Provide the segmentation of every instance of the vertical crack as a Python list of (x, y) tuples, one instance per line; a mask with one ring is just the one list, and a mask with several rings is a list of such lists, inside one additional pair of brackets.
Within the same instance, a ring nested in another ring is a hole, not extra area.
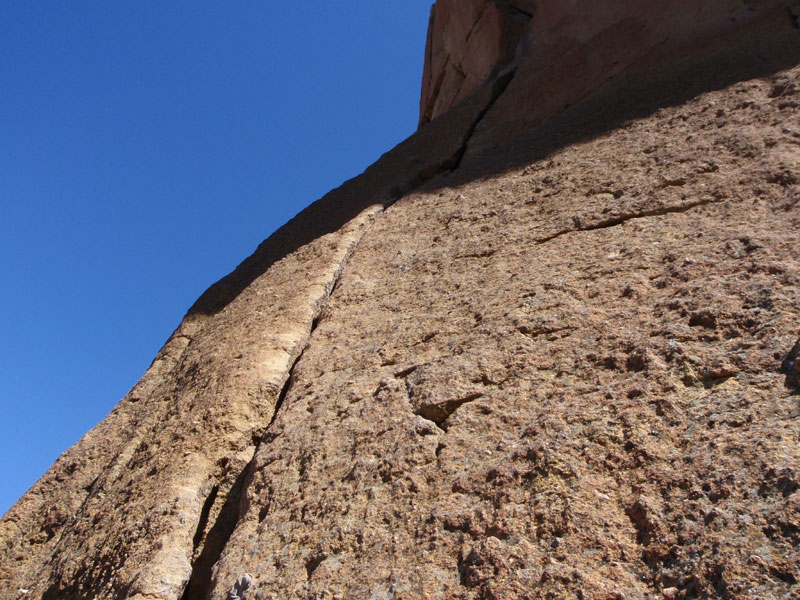
[[(346, 264), (372, 226), (367, 226), (361, 234), (352, 244), (340, 261), (333, 273), (324, 295), (318, 302), (303, 348), (288, 366), (286, 378), (276, 400), (273, 412), (265, 432), (257, 442), (253, 457), (241, 471), (233, 483), (216, 520), (203, 539), (213, 506), (219, 495), (220, 488), (219, 483), (214, 486), (203, 506), (194, 539), (195, 553), (202, 543), (203, 548), (192, 566), (192, 571), (180, 600), (205, 600), (211, 588), (214, 567), (219, 561), (241, 516), (241, 500), (246, 488), (245, 484), (254, 468), (255, 458), (268, 432), (272, 429), (295, 379), (295, 369), (303, 356), (311, 338), (320, 323), (324, 310), (337, 288)], [(441, 174), (458, 169), (467, 150), (468, 144), (482, 121), (514, 77), (515, 70), (509, 70), (494, 80), (490, 99), (468, 127), (460, 145), (454, 154), (432, 169), (420, 174), (407, 191), (400, 192), (395, 201)]]
[(468, 147), (469, 142), (474, 135), (477, 129), (488, 113), (500, 97), (505, 91), (516, 74), (516, 69), (512, 69), (504, 73), (501, 73), (493, 83), (492, 94), (490, 99), (487, 104), (479, 113), (468, 129), (460, 147), (454, 156), (448, 162), (452, 161), (452, 165), (445, 170), (456, 171), (460, 166)]
[(202, 541), (209, 518), (211, 509), (213, 506), (219, 491), (219, 484), (212, 486), (212, 489), (203, 506), (196, 531), (193, 540), (193, 554), (196, 552), (199, 546)]
[(516, 68), (501, 73), (492, 84), (492, 92), (488, 101), (468, 127), (462, 140), (455, 152), (447, 158), (421, 171), (404, 186), (398, 185), (392, 191), (392, 196), (385, 204), (386, 209), (399, 200), (442, 174), (456, 171), (460, 166), (468, 147), (469, 142), (484, 118), (507, 88), (516, 73)]
[[(191, 574), (180, 600), (202, 600), (207, 598), (212, 578), (213, 570), (234, 530), (239, 518), (239, 508), (242, 494), (244, 487), (243, 483), (247, 475), (250, 463), (239, 474), (233, 483), (217, 518), (205, 538), (202, 551), (193, 564)], [(205, 527), (202, 521), (198, 524), (198, 531), (195, 535), (195, 550), (201, 541), (203, 531)], [(218, 490), (219, 486), (215, 485), (209, 498), (206, 502), (209, 513), (217, 494), (213, 490)]]
[(800, 1), (794, 5), (789, 7), (788, 9), (790, 17), (795, 28), (800, 29)]
[[(293, 382), (294, 374), (294, 368), (300, 360), (305, 352), (305, 347), (293, 362), (290, 368), (289, 375), (280, 392), (276, 401), (275, 408), (268, 427), (267, 430), (271, 428), (277, 417), (282, 407), (289, 390)], [(312, 327), (311, 332), (312, 334), (316, 327)], [(260, 441), (256, 448), (257, 453)]]
[(263, 440), (272, 427), (284, 403), (286, 397), (294, 381), (294, 371), (304, 354), (310, 339), (320, 322), (322, 314), (338, 284), (345, 266), (350, 257), (370, 227), (366, 227), (358, 239), (352, 243), (333, 273), (325, 294), (318, 302), (303, 348), (288, 366), (286, 378), (277, 397), (269, 424), (260, 439), (256, 440), (253, 456), (238, 475), (233, 483), (216, 520), (203, 541), (203, 535), (207, 527), (211, 511), (219, 494), (220, 484), (215, 484), (204, 504), (193, 541), (195, 554), (202, 542), (202, 551), (192, 565), (192, 570), (180, 600), (203, 600), (208, 597), (212, 582), (214, 567), (219, 561), (241, 517), (241, 501), (246, 488), (245, 483), (253, 470), (256, 457)]
[[(264, 435), (256, 443), (256, 447), (251, 459), (240, 472), (233, 484), (214, 524), (206, 536), (202, 551), (193, 564), (190, 576), (181, 600), (203, 600), (208, 597), (211, 586), (214, 567), (219, 561), (241, 517), (241, 502), (245, 487), (244, 483), (250, 475)], [(305, 351), (305, 347), (290, 365), (288, 374), (279, 394), (269, 424), (265, 433), (271, 429), (278, 415), (293, 381), (294, 370)], [(210, 511), (217, 496), (219, 485), (215, 485), (203, 508), (194, 539), (195, 552), (200, 544), (208, 521)], [(319, 320), (315, 318), (308, 337), (312, 334)]]

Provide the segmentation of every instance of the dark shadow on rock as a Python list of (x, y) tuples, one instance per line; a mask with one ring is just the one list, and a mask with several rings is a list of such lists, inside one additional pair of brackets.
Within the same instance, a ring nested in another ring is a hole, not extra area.
[(644, 57), (635, 71), (621, 76), (572, 106), (522, 131), (510, 132), (508, 139), (495, 146), (467, 155), (459, 166), (471, 133), (502, 90), (496, 83), (481, 90), (450, 111), (430, 123), (382, 157), (361, 175), (345, 183), (305, 209), (261, 244), (256, 251), (231, 273), (210, 287), (188, 311), (188, 315), (218, 313), (276, 262), (319, 237), (336, 231), (369, 206), (379, 204), (387, 207), (408, 192), (421, 186), (430, 191), (514, 170), (541, 159), (568, 145), (587, 140), (618, 128), (631, 120), (647, 117), (662, 108), (679, 105), (702, 93), (725, 88), (737, 82), (767, 76), (800, 63), (800, 35), (791, 13), (783, 9), (762, 22), (711, 40), (705, 46), (689, 49), (684, 55), (704, 58), (682, 62), (665, 52)]
[[(192, 573), (180, 600), (203, 600), (208, 597), (213, 575), (213, 568), (219, 560), (224, 549), (238, 522), (240, 511), (240, 506), (245, 479), (248, 475), (248, 469), (244, 468), (234, 481), (216, 520), (206, 535), (200, 555), (196, 559), (192, 566)], [(207, 519), (201, 519), (195, 539), (195, 548), (199, 544)], [(215, 488), (210, 497), (212, 504), (218, 493)]]
[(800, 31), (794, 25), (791, 14), (784, 9), (742, 30), (733, 30), (704, 44), (676, 51), (666, 48), (658, 48), (648, 56), (642, 57), (635, 69), (617, 78), (555, 115), (513, 134), (499, 144), (468, 154), (460, 170), (429, 185), (459, 185), (484, 177), (520, 169), (534, 162), (543, 160), (563, 147), (593, 139), (635, 120), (645, 118), (664, 108), (680, 105), (704, 93), (725, 89), (739, 82), (766, 77), (800, 64)]
[(786, 375), (785, 384), (786, 387), (800, 393), (800, 341), (799, 339), (782, 362), (780, 369), (781, 373)]
[(323, 236), (337, 231), (368, 207), (375, 205), (389, 206), (405, 194), (443, 173), (456, 167), (464, 152), (469, 136), (484, 113), (502, 91), (507, 78), (499, 78), (468, 98), (456, 107), (386, 153), (360, 175), (346, 182), (306, 208), (264, 241), (251, 256), (244, 261), (231, 273), (207, 289), (188, 311), (188, 315), (212, 315), (223, 309), (257, 278), (278, 261), (307, 244)]

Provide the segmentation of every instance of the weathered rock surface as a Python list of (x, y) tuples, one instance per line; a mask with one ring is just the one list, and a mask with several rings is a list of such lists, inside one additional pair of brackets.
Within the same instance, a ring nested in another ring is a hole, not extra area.
[[(800, 36), (792, 3), (544, 3), (538, 8), (511, 2), (440, 2), (434, 8), (425, 75), (435, 118), (363, 174), (308, 208), (199, 299), (143, 378), (107, 419), (67, 452), (0, 521), (0, 598), (301, 598), (794, 598), (800, 589), (800, 421), (798, 348), (800, 283)], [(431, 87), (430, 76), (456, 67), (475, 78)]]
[(213, 286), (197, 301), (145, 375), (109, 416), (57, 461), (45, 475), (0, 521), (0, 597), (15, 597), (17, 588), (31, 590), (26, 596), (47, 598), (86, 597), (175, 598), (181, 594), (195, 564), (210, 565), (235, 522), (227, 515), (239, 502), (243, 471), (273, 417), (293, 364), (301, 353), (314, 322), (350, 253), (376, 215), (405, 191), (455, 165), (463, 153), (466, 133), (494, 98), (495, 88), (490, 85), (426, 130), (387, 153), (360, 177), (347, 183), (307, 209), (271, 237), (233, 273)]

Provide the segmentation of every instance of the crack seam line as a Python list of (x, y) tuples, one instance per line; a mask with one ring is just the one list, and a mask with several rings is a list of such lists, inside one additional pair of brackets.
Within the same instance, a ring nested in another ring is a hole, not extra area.
[[(314, 332), (318, 327), (322, 316), (339, 284), (342, 275), (347, 264), (363, 238), (374, 225), (380, 215), (385, 211), (381, 208), (377, 210), (372, 221), (348, 247), (332, 274), (331, 281), (327, 284), (325, 293), (317, 302), (317, 307), (313, 314), (309, 331), (305, 338), (302, 349), (291, 363), (287, 370), (287, 377), (281, 389), (269, 424), (265, 432), (269, 431), (277, 416), (294, 378), (295, 367), (303, 356)], [(260, 440), (256, 445), (254, 458), (261, 444)], [(248, 469), (252, 459), (244, 469)]]
[(491, 86), (491, 95), (485, 106), (479, 111), (475, 118), (466, 128), (466, 132), (455, 151), (448, 157), (443, 159), (429, 169), (425, 169), (416, 175), (417, 180), (412, 182), (410, 188), (406, 189), (400, 186), (401, 191), (395, 196), (388, 198), (384, 201), (384, 212), (402, 198), (409, 195), (444, 173), (454, 173), (460, 166), (470, 141), (481, 123), (494, 105), (508, 87), (515, 76), (517, 67), (513, 66), (507, 68), (485, 86)]
[[(316, 324), (318, 327), (318, 320), (327, 306), (330, 300), (337, 288), (343, 273), (352, 256), (358, 248), (362, 240), (373, 227), (380, 217), (385, 212), (385, 208), (381, 207), (376, 210), (372, 219), (372, 222), (365, 226), (364, 229), (350, 245), (334, 271), (332, 280), (328, 293), (320, 300), (320, 308), (316, 316), (317, 321)], [(308, 337), (310, 339), (311, 334), (317, 328), (313, 325)]]
[[(318, 301), (319, 307), (312, 318), (312, 325), (307, 335), (302, 349), (291, 363), (287, 370), (287, 376), (279, 394), (270, 422), (265, 432), (269, 430), (276, 419), (293, 379), (295, 368), (302, 357), (313, 333), (319, 324), (319, 318), (336, 289), (347, 263), (365, 235), (370, 231), (380, 216), (386, 209), (377, 210), (372, 222), (364, 230), (350, 246), (334, 271), (332, 281), (323, 297)], [(443, 160), (439, 167), (445, 167), (453, 160), (453, 166), (437, 172), (403, 194), (405, 196), (412, 193), (445, 171), (453, 172), (458, 169), (466, 152), (469, 141), (473, 136), (477, 128), (513, 79), (515, 73), (515, 69), (507, 73), (499, 75), (491, 85), (494, 87), (491, 98), (470, 125), (461, 144), (455, 153), (448, 159)], [(243, 469), (243, 473), (249, 470), (261, 445), (260, 439), (256, 446), (253, 457)], [(193, 575), (194, 564), (187, 580), (187, 586)], [(227, 544), (227, 539), (222, 548), (221, 556)], [(190, 336), (178, 334), (182, 337), (186, 337), (193, 341)], [(237, 522), (242, 515), (238, 514)], [(400, 199), (398, 198), (388, 206)], [(63, 530), (61, 535), (63, 539)]]
[[(270, 430), (278, 415), (294, 379), (295, 369), (306, 350), (313, 334), (319, 325), (320, 318), (337, 288), (348, 262), (364, 238), (390, 206), (401, 199), (397, 198), (381, 209), (377, 210), (372, 220), (350, 245), (333, 273), (332, 280), (327, 287), (326, 293), (318, 300), (318, 308), (312, 317), (310, 330), (306, 336), (302, 349), (288, 367), (286, 380), (281, 388), (270, 422), (261, 438), (256, 445), (253, 456), (242, 470), (246, 482), (266, 433)], [(412, 193), (445, 171), (454, 172), (460, 165), (470, 140), (483, 119), (511, 82), (515, 73), (515, 69), (507, 73), (499, 75), (492, 84), (494, 88), (490, 99), (468, 128), (460, 146), (453, 155), (440, 163), (440, 168), (435, 173), (404, 193), (401, 198)], [(223, 554), (230, 538), (223, 542), (218, 558), (213, 565), (217, 565)], [(192, 580), (195, 565), (192, 565), (187, 584)], [(242, 514), (238, 513), (236, 517), (237, 526)], [(241, 494), (246, 493), (246, 485), (242, 486)], [(235, 524), (230, 533), (234, 534), (237, 528)], [(446, 167), (453, 162), (453, 167)]]
[(507, 72), (499, 74), (492, 84), (493, 88), (491, 97), (486, 106), (480, 111), (475, 119), (468, 129), (459, 149), (453, 156), (454, 164), (449, 170), (453, 172), (459, 168), (468, 148), (469, 143), (480, 125), (499, 99), (504, 93), (510, 84), (516, 74), (516, 67)]
[(473, 34), (475, 29), (478, 25), (482, 18), (486, 10), (486, 5), (481, 5), (479, 11), (470, 27), (470, 28), (466, 36), (464, 45), (468, 46)]
[(509, 4), (509, 8), (516, 12), (521, 14), (526, 17), (530, 20), (534, 17), (533, 13), (529, 13), (529, 12), (513, 4)]
[[(252, 457), (239, 473), (244, 476), (243, 482), (246, 482), (250, 476), (264, 437), (272, 427), (277, 417), (294, 380), (294, 370), (306, 351), (313, 333), (319, 325), (319, 320), (337, 287), (345, 266), (365, 235), (374, 225), (379, 215), (384, 212), (384, 209), (378, 209), (375, 214), (372, 221), (350, 245), (334, 270), (332, 276), (332, 281), (327, 284), (325, 294), (316, 302), (317, 307), (313, 314), (309, 331), (305, 337), (302, 349), (287, 368), (287, 376), (278, 395), (269, 424), (256, 444)], [(223, 541), (218, 555), (212, 566), (217, 565), (224, 552), (230, 537)], [(236, 519), (236, 524), (231, 530), (231, 536), (235, 532), (242, 513), (237, 510)], [(185, 586), (193, 579), (196, 565), (193, 564)], [(240, 494), (246, 494), (246, 485), (243, 483)], [(188, 589), (184, 588), (183, 594)]]
[[(287, 376), (279, 394), (267, 431), (268, 431), (276, 419), (279, 411), (287, 394), (293, 380), (295, 368), (304, 354), (314, 332), (318, 327), (322, 316), (339, 284), (342, 275), (347, 264), (363, 238), (372, 228), (385, 209), (379, 208), (375, 213), (370, 224), (365, 226), (362, 232), (349, 245), (332, 274), (331, 281), (327, 284), (325, 293), (315, 302), (317, 306), (312, 316), (310, 329), (305, 337), (302, 349), (287, 368)], [(256, 453), (260, 445), (260, 441), (256, 446)], [(249, 463), (245, 468), (249, 467)]]
[(687, 212), (697, 207), (723, 203), (723, 200), (702, 200), (676, 207), (665, 207), (648, 210), (633, 214), (628, 214), (612, 219), (607, 220), (591, 225), (574, 229), (564, 230), (543, 238), (535, 240), (534, 244), (541, 245), (568, 234), (609, 228), (621, 225), (628, 221), (633, 220)]

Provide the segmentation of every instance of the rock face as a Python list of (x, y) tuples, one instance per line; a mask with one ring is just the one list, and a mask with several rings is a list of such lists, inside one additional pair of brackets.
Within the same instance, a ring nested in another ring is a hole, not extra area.
[(426, 49), (420, 106), (420, 126), (445, 112), (485, 84), (493, 80), (512, 63), (521, 38), (525, 32), (535, 9), (534, 2), (530, 1), (513, 2), (488, 0), (440, 0), (432, 7)]
[(432, 12), (419, 131), (356, 178), (306, 209), (198, 300), (137, 386), (105, 420), (66, 453), (0, 521), (0, 598), (262, 599), (407, 598), (794, 598), (800, 590), (800, 420), (798, 354), (800, 187), (800, 9), (789, 2), (460, 2), (438, 0)]

